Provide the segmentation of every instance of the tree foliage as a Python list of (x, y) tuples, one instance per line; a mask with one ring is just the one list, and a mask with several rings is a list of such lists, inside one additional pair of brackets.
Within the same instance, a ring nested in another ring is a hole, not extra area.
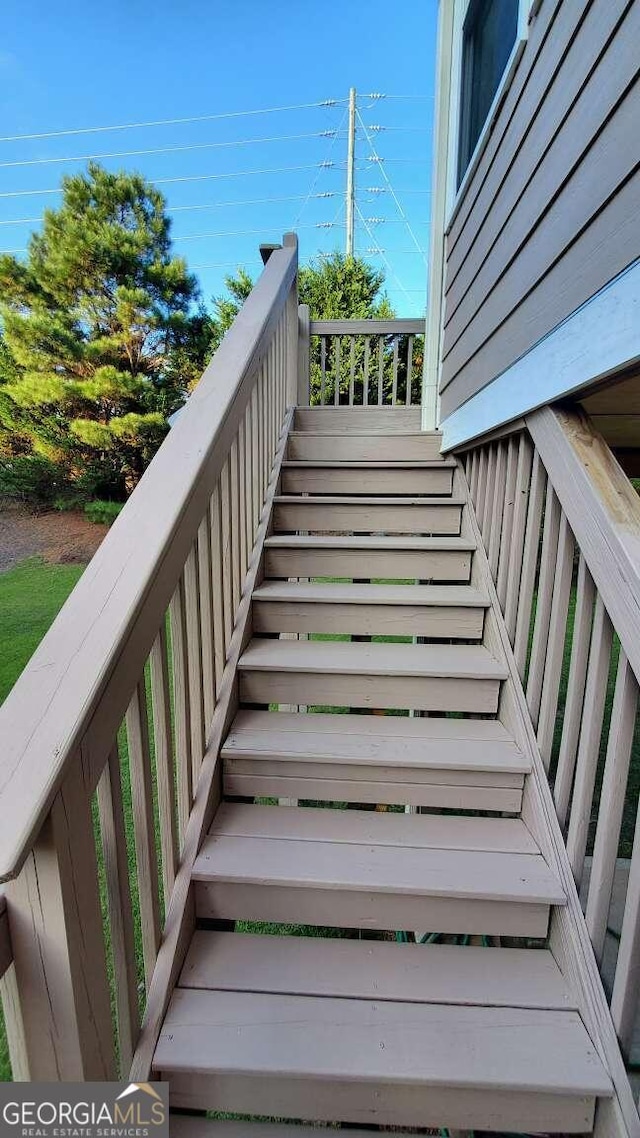
[(181, 401), (191, 372), (200, 372), (209, 340), (204, 312), (192, 313), (199, 290), (183, 259), (172, 254), (169, 220), (162, 195), (138, 174), (111, 173), (92, 163), (85, 172), (63, 179), (61, 208), (45, 211), (42, 229), (31, 237), (25, 262), (8, 255), (0, 256), (0, 309), (5, 337), (0, 342), (0, 457), (6, 482), (17, 459), (37, 466), (44, 461), (56, 471), (58, 483), (116, 494), (135, 485), (166, 431), (166, 417)]

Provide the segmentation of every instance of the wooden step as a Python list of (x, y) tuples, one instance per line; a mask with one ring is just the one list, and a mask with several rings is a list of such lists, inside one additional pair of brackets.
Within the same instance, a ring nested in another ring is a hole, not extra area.
[(496, 661), (487, 649), (479, 645), (363, 643), (354, 642), (267, 640), (252, 640), (239, 662), (240, 700), (245, 703), (314, 705), (466, 712), (491, 714), (497, 711), (500, 683), (507, 675), (505, 664)]
[(266, 581), (253, 593), (253, 627), (255, 633), (315, 632), (372, 635), (396, 635), (446, 639), (479, 640), (483, 636), (484, 613), (489, 604), (487, 596), (468, 586), (430, 586), (347, 583)]
[[(205, 1116), (171, 1113), (170, 1118), (170, 1130), (171, 1138), (322, 1138), (318, 1133), (319, 1126), (286, 1123), (253, 1121), (252, 1119), (243, 1120), (210, 1118)], [(349, 1127), (349, 1138), (371, 1138), (371, 1131)], [(388, 1130), (389, 1138), (410, 1138), (409, 1134)], [(334, 1134), (325, 1138), (335, 1138)]]
[(436, 433), (396, 434), (386, 436), (382, 434), (315, 434), (291, 432), (289, 436), (287, 457), (291, 460), (347, 460), (351, 461), (388, 460), (417, 461), (442, 458), (440, 454), (442, 436)]
[[(357, 433), (366, 435), (417, 434), (421, 432), (421, 407), (370, 407), (313, 407), (296, 409), (293, 424), (295, 432), (331, 434), (352, 434)], [(442, 438), (441, 432), (425, 432), (423, 437), (437, 439), (440, 447)]]
[(278, 495), (274, 500), (274, 529), (278, 532), (319, 532), (390, 533), (419, 535), (424, 534), (459, 534), (463, 500), (456, 498), (435, 498), (427, 501), (423, 498), (398, 498), (391, 500), (383, 497), (297, 496)]
[(500, 723), (495, 721), (413, 717), (277, 713), (242, 711), (236, 717), (223, 748), (225, 794), (231, 795), (399, 804), (463, 810), (486, 810), (516, 813), (520, 810), (524, 775), (530, 768), (527, 760)]
[(254, 992), (289, 995), (501, 1007), (576, 1010), (577, 1004), (549, 950), (430, 944), (402, 944), (380, 941), (321, 937), (241, 934), (200, 930), (194, 934), (179, 981), (181, 988)]
[(342, 495), (448, 495), (452, 492), (454, 462), (440, 460), (420, 462), (338, 462), (328, 460), (324, 461), (287, 461), (282, 464), (281, 489), (283, 494)]
[(476, 1008), (401, 1002), (375, 1002), (240, 992), (198, 991), (180, 988), (175, 990), (157, 1046), (152, 1067), (169, 1081), (173, 1105), (266, 1116), (349, 1121), (399, 1126), (460, 1127), (500, 1131), (525, 1128), (530, 1132), (584, 1132), (592, 1129), (595, 1096), (611, 1094), (611, 1085), (578, 1014), (572, 1011)]
[(474, 543), (465, 537), (394, 537), (376, 536), (288, 535), (274, 534), (265, 540), (265, 575), (270, 578), (283, 577), (339, 577), (452, 581), (466, 581), (470, 580), (471, 560)]
[(550, 904), (564, 904), (563, 889), (544, 861), (524, 824), (517, 819), (432, 815), (413, 815), (223, 803), (193, 868), (198, 916), (375, 929), (422, 928), (442, 932), (537, 937), (546, 936)]

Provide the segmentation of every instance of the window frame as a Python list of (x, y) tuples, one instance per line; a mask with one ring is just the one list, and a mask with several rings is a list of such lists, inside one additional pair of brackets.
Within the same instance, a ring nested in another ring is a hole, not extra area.
[(485, 148), (493, 125), (513, 77), (527, 40), (529, 24), (540, 4), (540, 0), (519, 0), (516, 39), (475, 146), (459, 186), (457, 186), (462, 99), (463, 28), (471, 0), (454, 0), (453, 50), (449, 142), (447, 160), (447, 220), (445, 231), (449, 230), (476, 171)]

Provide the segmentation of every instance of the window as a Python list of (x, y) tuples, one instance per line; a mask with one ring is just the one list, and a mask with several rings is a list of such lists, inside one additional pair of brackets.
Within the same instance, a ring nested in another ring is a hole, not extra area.
[(516, 41), (518, 32), (519, 0), (470, 0), (463, 26), (460, 120), (457, 172), (457, 187), (461, 183), (473, 154)]

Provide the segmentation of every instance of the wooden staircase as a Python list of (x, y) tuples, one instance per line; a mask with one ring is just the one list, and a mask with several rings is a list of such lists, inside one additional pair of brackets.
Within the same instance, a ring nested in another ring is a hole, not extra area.
[[(611, 1094), (610, 1080), (582, 1021), (573, 992), (546, 945), (551, 908), (565, 904), (564, 890), (520, 814), (531, 760), (508, 712), (516, 679), (494, 630), (500, 615), (491, 606), (484, 551), (478, 550), (455, 462), (439, 457), (439, 436), (419, 434), (419, 409), (322, 408), (297, 410), (264, 550), (263, 575), (253, 594), (252, 637), (240, 657), (237, 676), (240, 708), (223, 745), (224, 799), (196, 859), (192, 876), (197, 925), (155, 1049), (153, 1076), (168, 1079), (175, 1110), (221, 1112), (274, 1119), (269, 1135), (287, 1121), (495, 1131), (584, 1133), (593, 1130), (595, 1101)], [(174, 1115), (171, 1133), (192, 1138), (216, 1129), (264, 1138), (262, 1122), (233, 1122)]]

